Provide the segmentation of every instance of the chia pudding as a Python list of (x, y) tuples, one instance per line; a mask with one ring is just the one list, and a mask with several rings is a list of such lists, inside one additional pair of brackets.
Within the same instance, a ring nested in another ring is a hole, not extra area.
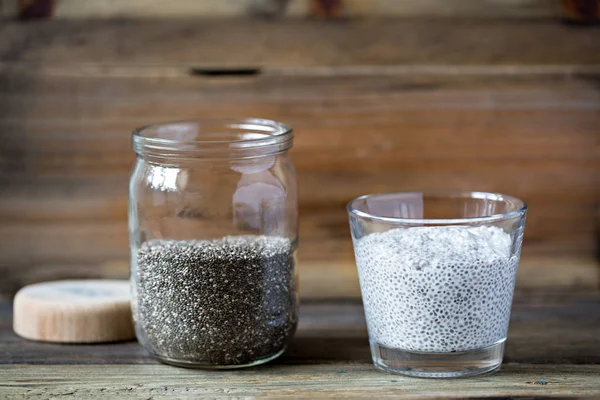
[(230, 236), (214, 240), (175, 241), (171, 240), (155, 240), (144, 243), (137, 253), (137, 267), (133, 306), (138, 339), (159, 357), (193, 363), (221, 366), (250, 364), (277, 355), (282, 352), (293, 335), (297, 324), (297, 305), (293, 247), (290, 240), (282, 237), (249, 236)]
[(355, 241), (355, 251), (370, 340), (382, 346), (418, 352), (457, 352), (488, 347), (505, 339), (507, 333), (517, 268), (519, 252), (512, 249), (511, 235), (496, 227), (437, 226), (394, 229), (381, 233), (373, 233)]

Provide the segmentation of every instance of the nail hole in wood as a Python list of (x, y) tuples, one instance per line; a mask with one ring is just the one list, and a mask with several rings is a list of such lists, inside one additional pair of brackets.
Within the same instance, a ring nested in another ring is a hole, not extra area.
[(217, 77), (245, 77), (258, 76), (261, 72), (260, 68), (250, 68), (252, 67), (244, 68), (213, 68), (191, 67), (189, 70), (189, 74), (192, 76)]

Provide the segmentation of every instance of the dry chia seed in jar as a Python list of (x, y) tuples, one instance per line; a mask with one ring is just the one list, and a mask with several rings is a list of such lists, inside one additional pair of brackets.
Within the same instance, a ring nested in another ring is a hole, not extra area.
[(297, 304), (294, 275), (294, 249), (290, 240), (282, 237), (256, 236), (229, 236), (221, 239), (184, 241), (155, 240), (144, 243), (137, 253), (137, 288), (134, 294), (134, 314), (148, 344), (159, 357), (217, 366), (244, 365), (276, 355), (285, 348), (297, 326)]

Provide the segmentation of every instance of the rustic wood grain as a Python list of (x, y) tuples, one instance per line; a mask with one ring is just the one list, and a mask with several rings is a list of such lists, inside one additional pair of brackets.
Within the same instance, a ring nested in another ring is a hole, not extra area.
[(292, 20), (279, 23), (259, 21), (238, 21), (231, 23), (229, 19), (137, 20), (108, 20), (41, 21), (30, 24), (6, 22), (0, 25), (0, 60), (52, 63), (59, 64), (81, 63), (159, 65), (178, 63), (186, 63), (190, 66), (263, 66), (267, 67), (330, 66), (415, 65), (469, 66), (478, 65), (600, 65), (600, 46), (597, 29), (575, 29), (550, 20), (533, 21), (458, 19), (381, 19), (349, 21), (335, 24), (317, 21)]
[[(120, 18), (141, 18), (240, 17), (247, 16), (288, 17), (295, 18), (309, 16), (310, 0), (274, 0), (212, 1), (178, 0), (170, 4), (157, 0), (132, 0), (116, 2), (111, 0), (55, 0), (56, 6), (53, 14), (56, 19), (78, 18), (76, 19), (91, 18), (111, 19)], [(474, 2), (470, 0), (354, 0), (344, 0), (343, 16), (352, 18), (371, 17), (414, 17), (433, 16), (437, 17), (518, 18), (555, 18), (560, 15), (558, 2), (543, 0), (519, 0)], [(0, 4), (0, 16), (17, 17), (18, 0), (2, 0)]]
[[(0, 276), (5, 277), (0, 282), (0, 298), (10, 299), (15, 292), (24, 285), (51, 280), (68, 278), (73, 279), (103, 278), (108, 279), (127, 279), (129, 275), (128, 249), (124, 248), (122, 258), (104, 261), (102, 255), (96, 255), (94, 259), (70, 246), (68, 258), (60, 254), (55, 257), (56, 261), (36, 260), (32, 257), (22, 255), (23, 259), (12, 264), (0, 264)], [(600, 288), (600, 265), (593, 256), (572, 255), (568, 256), (557, 254), (538, 255), (534, 253), (522, 255), (517, 276), (516, 292), (524, 294), (544, 290), (561, 292), (575, 291), (592, 292)], [(348, 248), (347, 259), (342, 261), (312, 261), (300, 259), (298, 264), (301, 298), (306, 300), (327, 299), (359, 299), (360, 293), (356, 266), (352, 257), (352, 249)], [(337, 243), (333, 241), (332, 248)], [(70, 260), (61, 263), (60, 260)]]
[[(0, 24), (0, 273), (9, 278), (0, 280), (0, 293), (9, 296), (26, 283), (66, 277), (123, 277), (127, 275), (128, 239), (126, 220), (127, 182), (133, 159), (129, 134), (134, 127), (154, 121), (210, 116), (259, 116), (285, 121), (296, 129), (293, 153), (300, 186), (300, 272), (304, 297), (357, 297), (358, 289), (344, 204), (364, 193), (442, 188), (499, 191), (519, 196), (530, 203), (523, 260), (524, 287), (597, 285), (598, 220), (600, 155), (600, 41), (595, 30), (569, 28), (545, 21), (406, 20), (326, 24), (313, 21), (294, 21), (283, 24), (249, 21), (232, 24), (225, 21), (73, 21)], [(229, 66), (257, 68), (257, 74), (220, 77), (204, 72)]]
[[(475, 2), (471, 0), (402, 0), (342, 0), (344, 17), (435, 16), (472, 17), (509, 17), (514, 18), (555, 17), (559, 8), (557, 2), (545, 0), (519, 0)], [(237, 17), (247, 15), (249, 8), (254, 10), (263, 4), (270, 5), (274, 0), (214, 1), (179, 0), (168, 5), (158, 0), (129, 0), (125, 2), (117, 2), (109, 0), (58, 0), (55, 18), (145, 18), (160, 17), (164, 18), (199, 17)], [(287, 4), (286, 17), (304, 17), (308, 15), (310, 0), (275, 0)], [(274, 7), (262, 7), (266, 10), (258, 15), (262, 15)]]
[(597, 378), (600, 373), (600, 366), (538, 365), (506, 365), (498, 374), (456, 381), (440, 380), (433, 381), (383, 374), (364, 364), (340, 363), (327, 365), (262, 366), (253, 370), (239, 371), (189, 371), (161, 365), (81, 366), (9, 366), (0, 370), (0, 391), (6, 399), (27, 397), (92, 399), (97, 398), (173, 398), (196, 398), (200, 396), (214, 398), (379, 398), (420, 398), (533, 397), (583, 397), (600, 395), (600, 385)]
[(4, 398), (39, 396), (49, 398), (62, 395), (76, 398), (119, 397), (204, 396), (220, 397), (241, 396), (274, 397), (356, 397), (373, 396), (378, 398), (401, 395), (405, 397), (556, 396), (599, 396), (600, 382), (597, 378), (600, 373), (600, 312), (598, 292), (551, 292), (518, 295), (513, 308), (504, 365), (498, 374), (457, 381), (429, 381), (386, 374), (376, 371), (371, 364), (363, 312), (359, 302), (304, 303), (301, 307), (299, 330), (290, 348), (280, 359), (261, 367), (240, 371), (194, 371), (159, 365), (136, 342), (96, 345), (63, 345), (36, 343), (18, 338), (11, 331), (10, 302), (0, 302), (0, 365), (0, 395)]
[[(26, 282), (70, 275), (89, 276), (89, 266), (115, 265), (128, 259), (128, 236), (126, 224), (127, 182), (133, 159), (129, 137), (131, 129), (148, 121), (199, 116), (256, 115), (287, 121), (297, 130), (293, 152), (300, 186), (301, 239), (300, 261), (334, 263), (351, 269), (349, 280), (355, 278), (345, 205), (350, 199), (365, 193), (436, 188), (473, 189), (510, 193), (523, 198), (531, 205), (527, 224), (524, 254), (595, 254), (598, 242), (596, 212), (598, 198), (600, 95), (589, 79), (558, 76), (460, 76), (386, 75), (297, 76), (273, 73), (255, 79), (226, 81), (189, 77), (72, 77), (16, 73), (4, 74), (0, 99), (0, 122), (5, 183), (0, 201), (0, 244), (0, 265), (12, 270), (9, 294)], [(338, 267), (329, 276), (335, 280)]]
[[(555, 289), (551, 291), (520, 292), (516, 294), (511, 319), (505, 357), (505, 363), (544, 364), (600, 364), (600, 299), (598, 291), (562, 291)], [(323, 302), (305, 302), (301, 304), (299, 327), (295, 338), (285, 355), (272, 365), (322, 364), (326, 363), (355, 362), (368, 364), (370, 360), (368, 341), (362, 305), (359, 301), (330, 301)], [(155, 360), (151, 359), (136, 342), (125, 342), (118, 344), (78, 345), (60, 345), (27, 341), (13, 334), (10, 302), (0, 302), (0, 364), (156, 364)]]

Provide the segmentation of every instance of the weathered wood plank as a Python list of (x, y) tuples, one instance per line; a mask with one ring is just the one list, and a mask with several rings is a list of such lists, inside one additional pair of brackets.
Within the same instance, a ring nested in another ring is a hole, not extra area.
[[(510, 363), (581, 364), (600, 363), (600, 300), (598, 291), (561, 291), (556, 288), (551, 291), (519, 291), (515, 297), (504, 362)], [(306, 302), (301, 304), (299, 329), (287, 353), (273, 365), (296, 365), (352, 362), (369, 364), (370, 360), (366, 328), (362, 305), (357, 301), (331, 301), (327, 302)], [(148, 356), (138, 344), (133, 342), (114, 344), (86, 345), (62, 345), (38, 343), (18, 338), (12, 331), (12, 322), (9, 302), (2, 302), (0, 306), (0, 364), (152, 364), (157, 363)]]
[[(215, 1), (177, 0), (169, 6), (163, 2), (155, 0), (116, 2), (108, 0), (57, 0), (53, 18), (105, 18), (109, 19), (120, 18), (178, 18), (237, 17), (250, 16), (254, 14), (265, 15), (279, 14), (274, 11), (273, 7), (279, 8), (276, 3), (282, 3), (282, 0), (262, 1), (258, 0), (246, 1)], [(283, 10), (286, 16), (298, 17), (308, 15), (308, 0), (293, 0), (291, 1), (283, 1)], [(547, 15), (550, 10), (545, 10), (538, 8), (538, 11)]]
[[(24, 248), (10, 257), (5, 256), (0, 264), (0, 276), (5, 277), (0, 282), (0, 296), (12, 297), (16, 291), (24, 285), (47, 280), (85, 278), (97, 278), (126, 279), (129, 275), (129, 247), (111, 245), (105, 240), (100, 241), (87, 234), (78, 240), (76, 236), (70, 237), (64, 244), (65, 236), (56, 235), (47, 235), (44, 240), (49, 241), (48, 245), (57, 247), (53, 252), (40, 253), (40, 248), (34, 249), (39, 253), (31, 254)], [(571, 249), (560, 248), (565, 244), (555, 243), (555, 249), (544, 247), (537, 249), (531, 246), (525, 250), (520, 263), (517, 284), (517, 291), (544, 290), (590, 291), (600, 287), (600, 265), (594, 256), (568, 253)], [(322, 257), (300, 258), (298, 265), (300, 277), (300, 295), (305, 299), (358, 298), (360, 295), (356, 267), (354, 262), (351, 241), (346, 237), (334, 240), (323, 237), (320, 243), (317, 237), (307, 242), (306, 246), (312, 247), (317, 255), (319, 251), (327, 254), (328, 262)], [(19, 241), (9, 241), (4, 247), (20, 246)], [(83, 251), (77, 248), (81, 243)], [(32, 236), (27, 238), (22, 240), (31, 240)], [(587, 254), (589, 250), (579, 252)], [(91, 242), (96, 245), (85, 245)], [(95, 229), (91, 233), (99, 233)]]
[[(126, 276), (128, 252), (126, 220), (127, 180), (133, 159), (129, 136), (132, 128), (153, 121), (205, 116), (262, 116), (285, 121), (297, 129), (293, 153), (300, 185), (301, 238), (300, 257), (305, 297), (355, 297), (358, 292), (344, 204), (363, 193), (441, 188), (470, 189), (506, 192), (523, 198), (531, 205), (526, 232), (524, 255), (555, 257), (579, 253), (587, 261), (597, 252), (600, 144), (597, 128), (600, 123), (600, 49), (593, 30), (575, 30), (546, 22), (413, 21), (351, 22), (336, 25), (296, 21), (280, 25), (251, 22), (236, 24), (207, 20), (199, 24), (191, 21), (73, 22), (0, 25), (0, 210), (0, 269), (11, 273), (0, 284), (0, 292), (11, 295), (23, 283), (60, 277)], [(528, 282), (565, 282), (565, 286), (594, 282), (596, 266), (572, 274), (548, 263), (550, 268)], [(215, 78), (202, 74), (204, 67), (263, 66), (256, 76)], [(324, 282), (310, 272), (329, 264)]]
[[(337, 283), (339, 273), (349, 296), (357, 295), (345, 204), (354, 197), (371, 192), (444, 188), (474, 189), (505, 192), (522, 197), (531, 205), (526, 231), (525, 254), (594, 254), (598, 246), (596, 213), (598, 198), (600, 95), (589, 78), (570, 78), (560, 75), (481, 76), (464, 74), (458, 78), (448, 75), (366, 75), (302, 76), (268, 73), (256, 79), (224, 81), (182, 76), (172, 78), (146, 77), (83, 76), (77, 77), (11, 72), (0, 78), (0, 132), (6, 139), (0, 146), (4, 151), (6, 191), (0, 198), (0, 243), (6, 244), (0, 254), (0, 263), (17, 271), (5, 286), (10, 294), (25, 282), (58, 276), (110, 275), (127, 273), (128, 239), (126, 224), (127, 182), (133, 159), (129, 136), (132, 128), (152, 120), (201, 116), (258, 115), (286, 121), (297, 129), (293, 153), (300, 185), (301, 238), (300, 259), (314, 265), (335, 264), (327, 278)], [(332, 292), (316, 278), (302, 287), (319, 287), (327, 297)], [(320, 296), (317, 291), (307, 289), (306, 296)], [(342, 291), (334, 290), (336, 296), (343, 296)]]
[[(178, 0), (169, 5), (159, 0), (130, 0), (123, 2), (116, 2), (112, 0), (54, 0), (55, 6), (52, 13), (52, 19), (84, 19), (93, 18), (97, 19), (146, 18), (205, 18), (262, 16), (291, 18), (306, 17), (310, 15), (311, 0), (278, 0), (214, 1)], [(482, 3), (469, 0), (405, 0), (401, 1), (391, 0), (343, 0), (341, 18), (387, 17), (465, 17), (488, 18), (557, 18), (560, 14), (559, 3), (546, 0), (519, 0), (486, 2)], [(18, 0), (2, 0), (0, 4), (0, 17), (14, 18), (19, 15)]]
[(600, 366), (540, 365), (506, 365), (496, 374), (457, 381), (445, 380), (428, 381), (386, 374), (377, 371), (369, 364), (337, 363), (324, 365), (263, 366), (247, 371), (200, 371), (186, 370), (160, 365), (132, 365), (42, 366), (7, 366), (0, 370), (0, 394), (6, 399), (41, 396), (46, 398), (67, 397), (86, 399), (102, 397), (111, 398), (193, 398), (208, 396), (212, 398), (355, 398), (427, 398), (532, 397), (580, 397), (600, 395), (600, 384), (597, 378), (600, 373)]
[(238, 371), (206, 371), (181, 369), (158, 364), (135, 342), (93, 345), (58, 345), (26, 341), (15, 336), (11, 329), (10, 302), (0, 302), (0, 395), (4, 398), (74, 396), (78, 398), (115, 397), (128, 398), (176, 396), (182, 399), (189, 396), (286, 398), (306, 395), (315, 398), (341, 397), (345, 398), (366, 397), (385, 398), (391, 396), (416, 397), (561, 396), (600, 396), (599, 366), (600, 358), (600, 312), (598, 292), (529, 292), (518, 295), (513, 308), (504, 364), (500, 373), (457, 381), (426, 381), (376, 372), (371, 363), (362, 306), (355, 302), (306, 303), (302, 305), (299, 328), (289, 350), (279, 359), (261, 367)]
[(597, 39), (597, 31), (590, 29), (574, 29), (554, 21), (519, 21), (462, 19), (452, 20), (394, 19), (351, 21), (335, 24), (312, 21), (291, 20), (278, 24), (261, 21), (195, 20), (187, 20), (101, 21), (46, 21), (33, 24), (5, 23), (0, 32), (0, 61), (17, 60), (61, 64), (88, 62), (111, 63), (155, 63), (176, 62), (187, 63), (191, 66), (240, 66), (375, 65), (422, 64), (469, 65), (493, 64), (500, 65), (598, 65), (600, 61), (600, 43)]
[[(127, 279), (129, 276), (128, 249), (124, 249), (125, 254), (120, 258), (104, 260), (95, 260), (85, 253), (77, 260), (64, 263), (64, 257), (59, 256), (53, 259), (24, 255), (12, 262), (0, 264), (0, 276), (6, 277), (0, 283), (0, 297), (11, 298), (18, 289), (28, 284), (49, 280), (85, 278)], [(595, 291), (600, 285), (600, 266), (594, 258), (575, 255), (553, 254), (544, 249), (543, 256), (526, 251), (521, 260), (517, 280), (517, 293), (522, 294), (549, 291), (586, 292)], [(303, 299), (355, 299), (360, 297), (360, 292), (356, 267), (350, 246), (341, 241), (330, 242), (317, 248), (323, 251), (333, 252), (340, 261), (313, 261), (300, 258), (298, 269), (300, 277), (300, 294)], [(315, 241), (309, 244), (316, 247), (319, 243)], [(340, 254), (339, 246), (346, 251)]]
[[(289, 0), (213, 1), (178, 0), (169, 6), (160, 1), (138, 0), (129, 0), (125, 2), (117, 2), (109, 0), (57, 0), (57, 6), (53, 18), (157, 18), (222, 17), (238, 17), (254, 13), (270, 15), (274, 14), (273, 9), (277, 7), (277, 3), (288, 4), (283, 14), (287, 17), (304, 17), (309, 15), (309, 6), (312, 0)], [(534, 17), (557, 17), (559, 3), (544, 0), (524, 0), (500, 1), (480, 3), (469, 0), (405, 0), (401, 1), (391, 0), (342, 0), (342, 13), (344, 17), (417, 16), (487, 17), (529, 18)]]

